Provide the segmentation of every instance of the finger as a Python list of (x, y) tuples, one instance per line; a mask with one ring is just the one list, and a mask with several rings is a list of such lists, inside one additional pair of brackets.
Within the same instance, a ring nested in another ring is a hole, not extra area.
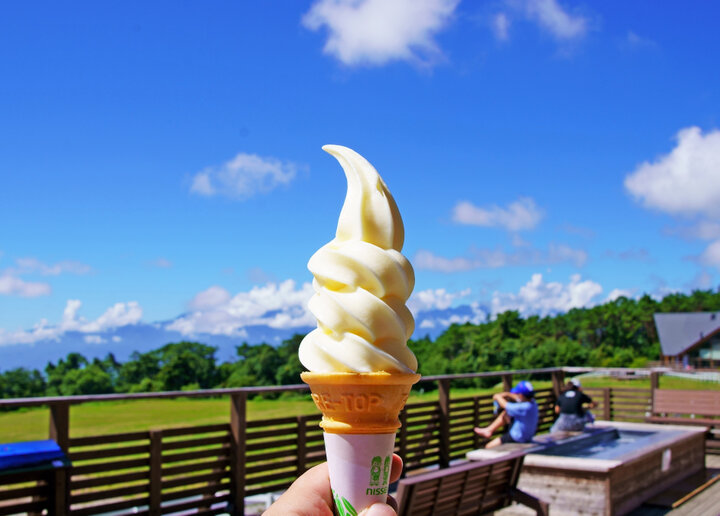
[(395, 498), (391, 496), (388, 496), (386, 502), (387, 505), (391, 506), (396, 513), (397, 513), (399, 507), (397, 502)]
[(403, 461), (401, 457), (397, 454), (393, 454), (391, 469), (390, 479), (390, 483), (396, 482), (400, 477), (402, 473), (403, 467)]

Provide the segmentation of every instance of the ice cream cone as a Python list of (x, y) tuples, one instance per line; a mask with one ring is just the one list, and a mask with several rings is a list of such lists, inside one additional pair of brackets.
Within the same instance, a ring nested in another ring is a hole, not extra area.
[(386, 372), (368, 373), (319, 373), (303, 372), (301, 376), (303, 381), (310, 386), (314, 402), (324, 415), (320, 425), (325, 432), (339, 434), (378, 434), (395, 433), (400, 426), (398, 415), (406, 403), (412, 385), (420, 379), (419, 374), (391, 374)]
[(389, 477), (396, 432), (400, 425), (399, 414), (406, 402), (412, 385), (420, 379), (419, 374), (361, 373), (313, 373), (305, 372), (301, 375), (304, 382), (310, 386), (314, 402), (324, 415), (320, 425), (324, 430), (325, 444), (331, 485), (337, 513), (341, 516), (357, 514), (363, 509), (377, 502), (385, 502), (388, 492)]

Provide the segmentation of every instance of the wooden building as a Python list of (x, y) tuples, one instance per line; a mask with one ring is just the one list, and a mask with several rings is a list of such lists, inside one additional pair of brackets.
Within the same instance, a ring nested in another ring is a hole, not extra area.
[(691, 312), (689, 313), (654, 313), (654, 318), (661, 346), (661, 357), (663, 364), (686, 367), (720, 369), (720, 312)]

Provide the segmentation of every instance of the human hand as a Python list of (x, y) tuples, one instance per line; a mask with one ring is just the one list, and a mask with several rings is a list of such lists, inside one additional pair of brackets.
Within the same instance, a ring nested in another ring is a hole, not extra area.
[[(323, 463), (310, 469), (296, 479), (290, 487), (268, 510), (264, 512), (262, 516), (333, 516), (333, 501), (330, 486), (327, 463)], [(392, 497), (388, 496), (387, 504), (377, 503), (360, 512), (358, 516), (396, 516), (397, 503)], [(402, 460), (398, 455), (393, 454), (390, 478), (390, 483), (397, 481), (400, 477), (403, 465)]]

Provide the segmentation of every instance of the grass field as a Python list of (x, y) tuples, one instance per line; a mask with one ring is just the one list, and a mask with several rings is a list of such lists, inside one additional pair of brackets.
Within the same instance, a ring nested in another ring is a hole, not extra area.
[[(190, 426), (228, 422), (230, 416), (229, 401), (227, 397), (206, 399), (166, 399), (89, 403), (73, 406), (70, 410), (70, 432), (72, 437), (148, 430), (154, 428), (162, 428)], [(44, 439), (48, 438), (49, 412), (46, 407), (0, 413), (0, 443)], [(248, 405), (248, 419), (253, 420), (313, 414), (318, 413), (308, 396), (299, 395), (293, 398), (274, 400), (249, 400)], [(591, 377), (583, 379), (583, 387), (629, 387), (650, 389), (649, 379), (618, 380), (609, 378)], [(709, 390), (720, 390), (720, 384), (666, 377), (661, 379), (661, 388)], [(496, 392), (500, 387), (492, 389), (452, 389), (451, 396), (458, 397)], [(437, 391), (420, 394), (412, 394), (410, 402), (437, 399)], [(550, 382), (534, 382), (537, 388), (550, 387)]]

